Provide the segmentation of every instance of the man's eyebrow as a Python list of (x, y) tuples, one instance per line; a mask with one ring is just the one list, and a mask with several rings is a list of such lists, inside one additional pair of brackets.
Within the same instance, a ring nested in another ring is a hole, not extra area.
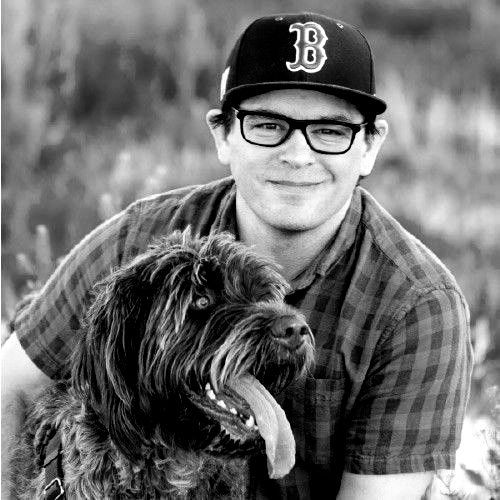
[(342, 111), (338, 111), (330, 114), (324, 115), (319, 116), (317, 119), (322, 120), (335, 120), (348, 122), (352, 122), (355, 118), (350, 113)]
[[(326, 120), (324, 121), (333, 120), (348, 122), (353, 122), (353, 117), (347, 113), (341, 112), (335, 112), (327, 115), (321, 115), (315, 118), (304, 118), (305, 121), (310, 120)], [(258, 108), (250, 110), (253, 112), (275, 115), (283, 116), (294, 119), (288, 115), (272, 110), (264, 108)]]
[(353, 117), (349, 114), (340, 112), (335, 114), (326, 116), (322, 116), (321, 119), (332, 119), (337, 120), (350, 122), (353, 121)]

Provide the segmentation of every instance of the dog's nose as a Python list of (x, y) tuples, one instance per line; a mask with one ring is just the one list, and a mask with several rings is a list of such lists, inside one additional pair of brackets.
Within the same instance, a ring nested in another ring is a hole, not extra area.
[(290, 316), (286, 316), (278, 319), (274, 322), (271, 328), (271, 331), (274, 338), (291, 349), (296, 349), (304, 343), (305, 337), (311, 335), (311, 332), (307, 324), (302, 320), (298, 318)]

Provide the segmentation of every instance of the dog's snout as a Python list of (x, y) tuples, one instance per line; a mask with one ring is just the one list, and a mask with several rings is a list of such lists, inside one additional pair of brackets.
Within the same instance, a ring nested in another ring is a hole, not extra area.
[(288, 347), (294, 349), (300, 347), (304, 342), (307, 336), (312, 335), (306, 322), (298, 318), (290, 316), (286, 316), (277, 319), (273, 324), (271, 330), (272, 334), (275, 338), (277, 340), (284, 344)]

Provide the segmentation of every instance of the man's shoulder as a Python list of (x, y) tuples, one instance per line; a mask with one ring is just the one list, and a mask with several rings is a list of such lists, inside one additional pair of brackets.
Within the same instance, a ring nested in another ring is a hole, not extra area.
[(215, 200), (225, 196), (235, 183), (231, 176), (226, 178), (220, 179), (204, 184), (198, 184), (181, 187), (139, 199), (133, 205), (140, 208), (141, 212), (146, 212), (165, 209), (166, 210), (191, 205), (199, 205), (204, 203), (208, 200)]
[(192, 185), (157, 194), (138, 200), (131, 206), (138, 224), (150, 224), (154, 221), (162, 222), (163, 231), (172, 231), (176, 229), (182, 229), (189, 224), (195, 232), (202, 234), (206, 233), (225, 205), (224, 200), (227, 200), (234, 187), (234, 181), (231, 176), (204, 184)]
[(363, 206), (361, 222), (364, 228), (365, 238), (369, 238), (371, 243), (372, 259), (387, 266), (391, 267), (407, 280), (414, 291), (422, 291), (441, 288), (451, 288), (460, 290), (454, 277), (442, 261), (422, 242), (407, 230), (390, 214), (380, 205), (370, 193), (362, 188), (361, 193)]

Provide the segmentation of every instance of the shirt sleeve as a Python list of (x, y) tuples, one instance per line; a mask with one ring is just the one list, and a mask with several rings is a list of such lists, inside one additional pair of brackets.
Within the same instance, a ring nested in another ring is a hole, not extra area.
[(68, 360), (81, 329), (80, 322), (89, 305), (94, 285), (111, 271), (115, 267), (120, 264), (130, 245), (130, 240), (136, 216), (136, 204), (134, 204), (102, 224), (88, 235), (67, 255), (47, 282), (27, 307), (21, 309), (12, 324), (21, 344), (29, 356), (40, 369), (51, 378), (62, 378), (68, 375)]
[(468, 308), (461, 294), (453, 289), (431, 290), (420, 296), (414, 305), (401, 312), (394, 325), (385, 332), (381, 339), (367, 374), (362, 391), (347, 422), (345, 471), (361, 474), (385, 474), (419, 472), (455, 468), (455, 452), (459, 445), (464, 414), (469, 395), (472, 359)]

